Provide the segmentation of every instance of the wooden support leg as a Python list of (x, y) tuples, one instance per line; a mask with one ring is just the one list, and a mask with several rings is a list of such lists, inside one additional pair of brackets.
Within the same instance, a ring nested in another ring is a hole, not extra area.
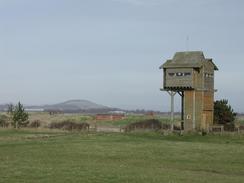
[(181, 130), (184, 130), (184, 91), (178, 91), (178, 93), (181, 97)]
[(171, 91), (167, 91), (168, 93), (171, 97), (171, 131), (173, 131), (174, 123), (174, 97), (176, 93), (177, 92)]

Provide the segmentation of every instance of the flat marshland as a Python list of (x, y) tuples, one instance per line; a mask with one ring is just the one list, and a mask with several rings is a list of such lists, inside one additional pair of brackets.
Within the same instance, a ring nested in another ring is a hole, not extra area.
[(2, 129), (0, 132), (0, 182), (36, 183), (75, 182), (85, 182), (89, 183), (100, 182), (137, 182), (139, 183), (160, 182), (226, 182), (237, 183), (244, 182), (244, 136), (240, 134), (230, 135), (210, 135), (202, 136), (193, 134), (180, 136), (176, 135), (163, 136), (162, 134), (154, 132), (140, 133), (79, 133), (59, 131), (28, 129), (30, 130), (22, 130)]

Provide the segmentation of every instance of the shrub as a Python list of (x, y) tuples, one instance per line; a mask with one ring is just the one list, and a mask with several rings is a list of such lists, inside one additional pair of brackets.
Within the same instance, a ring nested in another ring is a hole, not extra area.
[(84, 130), (89, 130), (89, 124), (87, 123), (77, 123), (73, 121), (65, 120), (66, 121), (59, 122), (55, 122), (50, 124), (49, 127), (51, 129), (61, 129), (70, 131), (77, 130), (79, 131)]
[(0, 114), (0, 127), (1, 127), (5, 128), (9, 126), (9, 117), (6, 115), (2, 114), (1, 116)]
[(8, 112), (10, 115), (11, 121), (12, 119), (12, 124), (14, 127), (15, 128), (25, 127), (27, 126), (29, 122), (28, 120), (29, 116), (27, 112), (26, 113), (24, 107), (20, 102), (15, 106), (14, 107), (11, 103), (8, 108)]
[(244, 130), (244, 125), (240, 125), (239, 128), (240, 130)]
[(227, 131), (235, 131), (236, 127), (235, 129), (235, 125), (232, 121), (232, 123), (226, 123), (224, 126), (224, 130)]
[(237, 115), (232, 108), (228, 103), (228, 100), (226, 100), (222, 99), (224, 100), (215, 101), (214, 106), (214, 122), (215, 124), (219, 124), (224, 125), (224, 130), (229, 131), (234, 131), (235, 127), (234, 122), (236, 118), (236, 114)]
[(41, 124), (40, 120), (35, 120), (31, 122), (28, 127), (33, 128), (37, 128), (41, 126)]
[(145, 120), (129, 124), (126, 126), (125, 126), (124, 130), (127, 132), (132, 131), (138, 129), (152, 129), (157, 130), (162, 128), (162, 125), (160, 121), (155, 119), (148, 119), (150, 120)]
[(214, 106), (214, 122), (218, 124), (223, 124), (223, 125), (225, 124), (234, 122), (235, 119), (237, 114), (235, 113), (234, 112), (232, 108), (228, 103), (228, 100), (226, 100), (222, 99), (224, 100), (215, 101)]
[(174, 125), (173, 128), (174, 130), (181, 131), (181, 126)]
[(168, 124), (164, 123), (163, 123), (161, 126), (162, 129), (167, 130), (171, 129), (171, 124), (166, 123)]

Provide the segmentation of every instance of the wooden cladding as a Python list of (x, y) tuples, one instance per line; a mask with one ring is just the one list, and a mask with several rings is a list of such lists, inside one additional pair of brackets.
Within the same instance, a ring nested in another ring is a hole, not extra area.
[(203, 110), (209, 111), (213, 111), (214, 105), (214, 101), (213, 103), (214, 99), (214, 93), (212, 92), (204, 92), (204, 105)]

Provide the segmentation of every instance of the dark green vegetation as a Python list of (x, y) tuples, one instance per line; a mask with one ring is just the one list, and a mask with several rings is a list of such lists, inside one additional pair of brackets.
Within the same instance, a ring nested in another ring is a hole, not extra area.
[(95, 134), (91, 133), (70, 133), (46, 131), (3, 130), (2, 130), (0, 130), (0, 182), (19, 182), (34, 183), (43, 182), (92, 182), (90, 183), (99, 182), (143, 182), (232, 182), (244, 182), (244, 135), (227, 136), (211, 135), (204, 136), (196, 135), (188, 135), (182, 136), (174, 135), (164, 136), (158, 133), (120, 133), (116, 134), (110, 133), (99, 133)]
[[(158, 130), (162, 129), (162, 124), (159, 120), (153, 119), (146, 119), (148, 120), (144, 120), (137, 122), (129, 124), (125, 127), (124, 128), (125, 132), (129, 132), (134, 131), (138, 129), (143, 129)], [(170, 129), (170, 127), (171, 126), (167, 125), (168, 128), (166, 129)]]
[(15, 106), (14, 106), (11, 104), (9, 105), (8, 112), (9, 113), (12, 125), (15, 128), (26, 127), (28, 125), (29, 121), (28, 122), (29, 116), (27, 112), (26, 113), (24, 107), (19, 101), (18, 104)]
[(226, 100), (222, 99), (224, 100), (215, 101), (214, 104), (214, 122), (218, 124), (223, 124), (225, 125), (229, 123), (233, 123), (235, 121), (236, 117), (236, 115), (238, 114), (234, 113), (234, 111), (230, 105), (228, 104), (228, 100)]
[(61, 129), (70, 131), (77, 130), (79, 131), (86, 130), (88, 131), (89, 129), (89, 124), (87, 123), (78, 123), (74, 121), (70, 120), (65, 121), (56, 123), (51, 123), (49, 126), (50, 129)]

